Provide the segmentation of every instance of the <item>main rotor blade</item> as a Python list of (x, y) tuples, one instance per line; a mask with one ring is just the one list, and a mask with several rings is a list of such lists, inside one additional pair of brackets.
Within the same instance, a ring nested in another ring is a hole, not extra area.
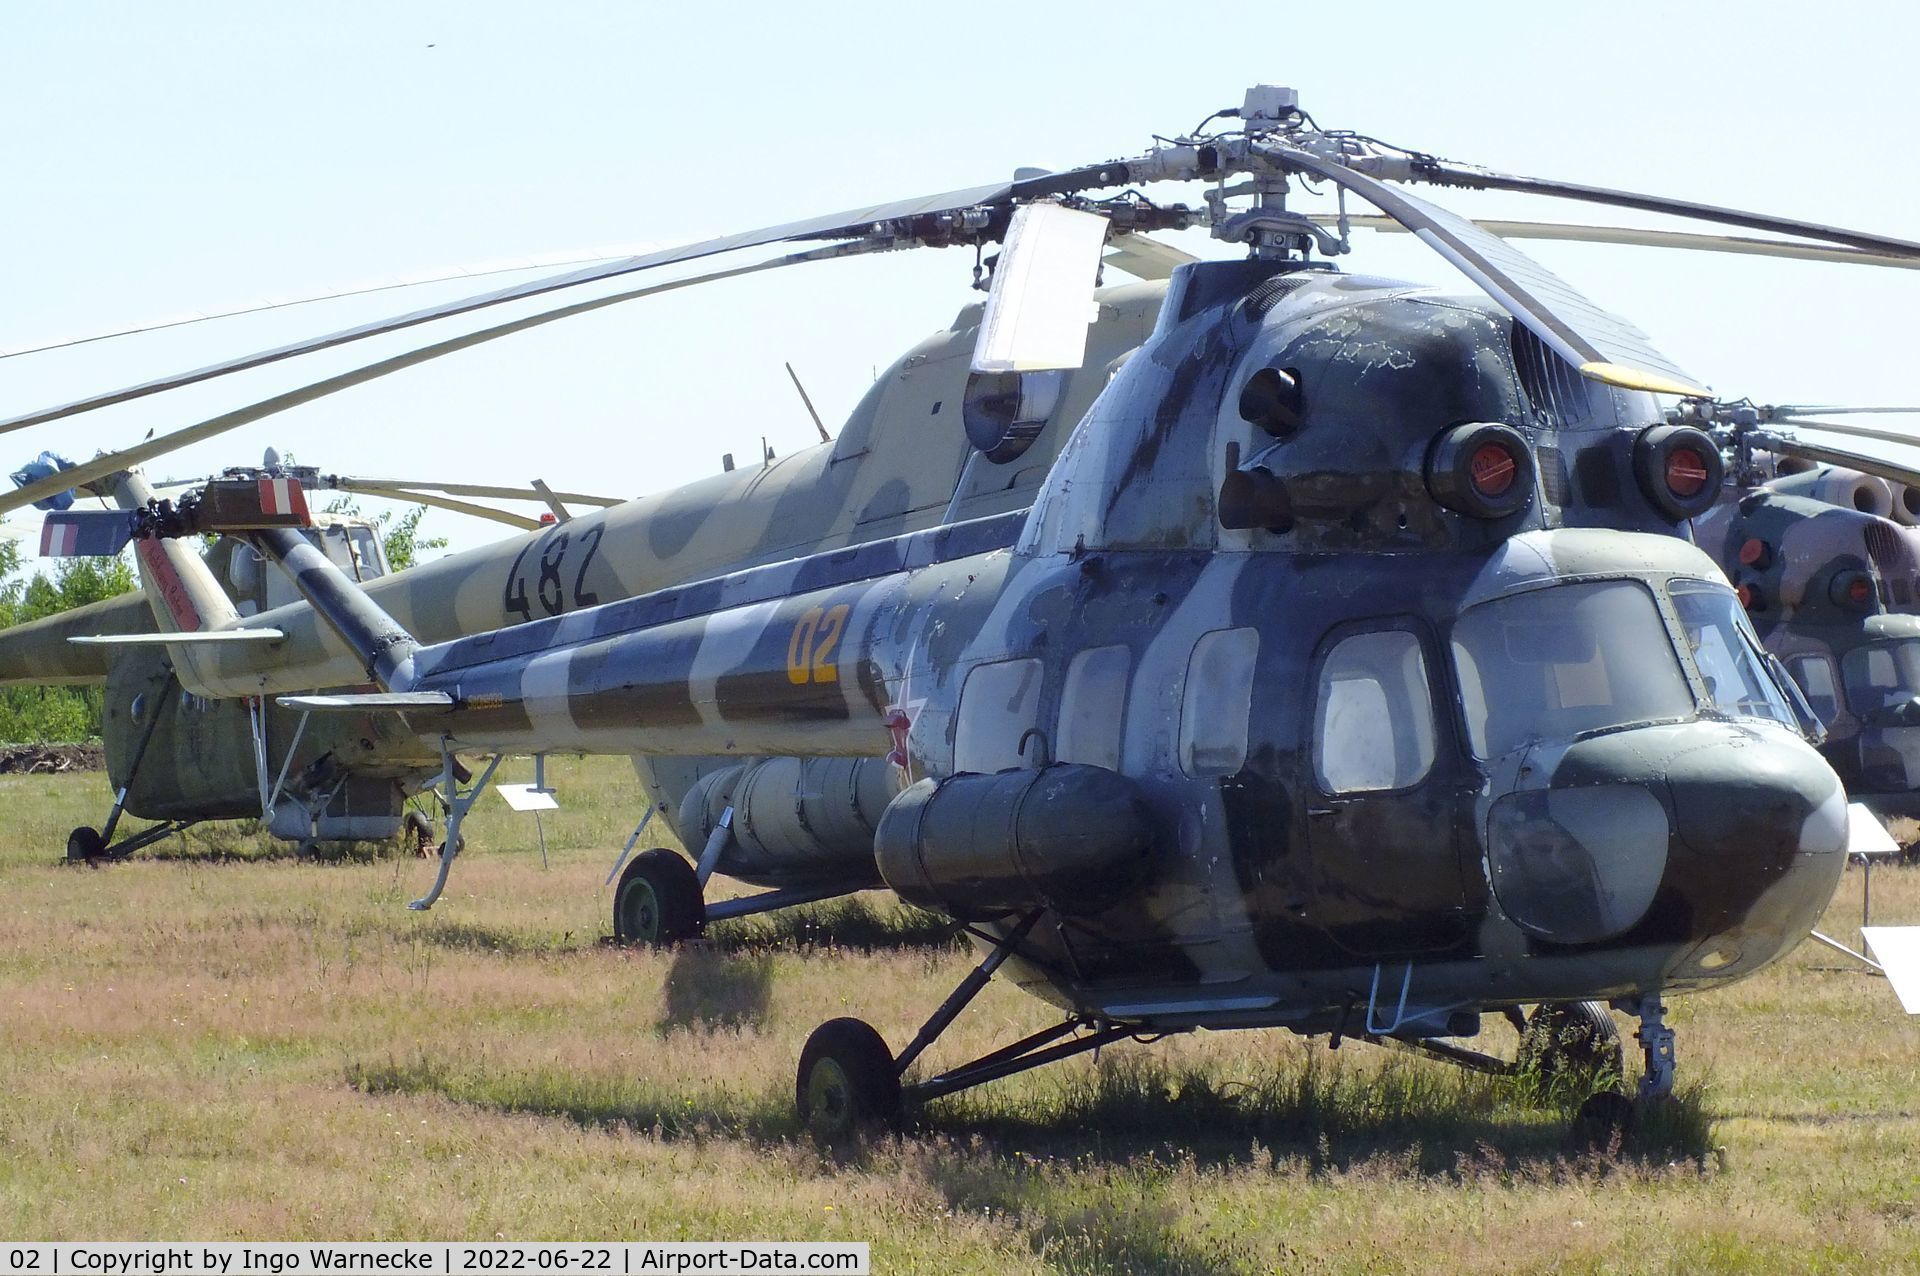
[[(399, 479), (353, 477), (327, 474), (322, 480), (324, 484), (343, 491), (370, 493), (375, 490), (413, 490), (434, 491), (451, 495), (545, 502), (546, 496), (535, 489), (496, 485), (424, 482)], [(565, 502), (603, 507), (611, 507), (624, 503), (626, 499), (571, 492), (554, 492), (553, 496)]]
[(1920, 469), (1875, 457), (1818, 444), (1809, 444), (1792, 436), (1756, 435), (1755, 443), (1766, 450), (1785, 455), (1855, 470), (1894, 482), (1920, 487)]
[(1711, 392), (1653, 348), (1643, 332), (1597, 306), (1512, 245), (1459, 216), (1333, 161), (1290, 146), (1269, 143), (1259, 149), (1281, 167), (1308, 172), (1354, 191), (1407, 228), (1471, 278), (1519, 321), (1589, 378), (1621, 387), (1674, 395), (1707, 397)]
[(423, 347), (300, 387), (115, 453), (101, 455), (10, 492), (0, 493), (0, 514), (232, 430), (299, 405), (446, 355), (532, 328), (636, 298), (799, 263), (883, 250), (883, 245), (856, 243), (829, 246), (687, 279), (674, 280), (575, 303)]
[(1456, 187), (1515, 191), (1667, 214), (1842, 244), (1870, 252), (1920, 258), (1920, 243), (1832, 226), (1717, 206), (1576, 183), (1504, 174), (1439, 160), (1418, 160), (1412, 165), (1415, 178)]
[(847, 238), (864, 234), (877, 224), (946, 213), (1012, 197), (1015, 185), (1006, 182), (874, 206), (741, 233), (550, 276), (288, 344), (0, 421), (0, 434), (358, 340), (505, 303), (649, 269), (741, 249), (794, 240)]
[(1825, 421), (1816, 418), (1795, 416), (1777, 416), (1771, 419), (1780, 424), (1801, 428), (1811, 428), (1835, 434), (1876, 440), (1916, 447), (1920, 447), (1920, 434), (1912, 431), (1896, 431)]
[(1193, 254), (1140, 233), (1128, 233), (1113, 237), (1103, 260), (1140, 280), (1153, 281), (1169, 279), (1176, 267), (1199, 260)]
[(388, 488), (373, 483), (349, 489), (359, 493), (407, 503), (426, 505), (502, 523), (519, 529), (530, 530), (538, 528), (540, 524), (537, 519), (488, 506), (427, 492), (418, 492), (401, 488)]
[(1824, 416), (1858, 414), (1920, 414), (1920, 407), (1804, 405), (1770, 405), (1765, 411), (1771, 414), (1775, 419), (1816, 414)]
[(1095, 315), (1093, 295), (1109, 219), (1050, 203), (1021, 205), (1013, 214), (983, 313), (971, 367), (974, 372), (1022, 372), (1077, 368), (1084, 361), (1087, 330)]
[[(1911, 269), (1920, 269), (1920, 258), (1868, 252), (1855, 248), (1831, 247), (1758, 238), (1636, 228), (1547, 222), (1474, 219), (1474, 225), (1503, 238), (1598, 243), (1665, 248)], [(1408, 233), (1406, 228), (1388, 217), (1362, 214), (1348, 216), (1349, 224), (1383, 233)], [(1340, 220), (1336, 214), (1308, 214), (1317, 225), (1336, 226)]]
[(612, 262), (616, 257), (605, 254), (590, 256), (565, 255), (542, 261), (524, 260), (512, 263), (489, 263), (423, 276), (390, 280), (289, 297), (276, 298), (215, 310), (179, 314), (117, 329), (0, 350), (0, 360), (223, 319), (329, 301), (507, 273)]

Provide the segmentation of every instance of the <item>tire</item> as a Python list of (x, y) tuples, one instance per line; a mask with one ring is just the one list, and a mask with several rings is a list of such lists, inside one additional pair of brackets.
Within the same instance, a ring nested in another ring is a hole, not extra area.
[(1636, 1115), (1635, 1105), (1628, 1097), (1615, 1090), (1606, 1090), (1590, 1095), (1578, 1109), (1569, 1131), (1569, 1143), (1575, 1153), (1609, 1152), (1631, 1135)]
[(1534, 1069), (1542, 1078), (1553, 1080), (1576, 1076), (1596, 1078), (1609, 1072), (1616, 1078), (1623, 1076), (1624, 1060), (1617, 1026), (1603, 1002), (1587, 1001), (1538, 1006), (1528, 1015), (1520, 1053), (1521, 1067)]
[(90, 861), (102, 855), (106, 849), (106, 845), (100, 833), (90, 826), (78, 826), (71, 831), (67, 840), (66, 853), (67, 858), (72, 861)]
[(694, 870), (679, 854), (662, 847), (641, 852), (625, 869), (616, 888), (613, 903), (613, 927), (616, 940), (622, 943), (664, 948), (699, 935), (704, 925), (704, 903), (702, 890)]
[(837, 1018), (822, 1025), (811, 1034), (801, 1055), (796, 1080), (796, 1106), (800, 1119), (818, 1144), (837, 1145), (869, 1131), (897, 1127), (902, 1113), (901, 1088), (892, 1053), (878, 1033), (867, 1023), (853, 1018)]

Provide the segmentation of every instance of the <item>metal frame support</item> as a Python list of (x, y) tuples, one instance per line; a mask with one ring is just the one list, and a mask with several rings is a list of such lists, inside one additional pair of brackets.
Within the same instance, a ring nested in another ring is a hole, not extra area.
[(1642, 997), (1632, 1010), (1641, 1021), (1635, 1035), (1641, 1044), (1644, 1058), (1644, 1071), (1638, 1087), (1638, 1097), (1643, 1101), (1666, 1099), (1673, 1091), (1675, 1068), (1675, 1033), (1664, 1021), (1664, 1005), (1660, 996), (1655, 993)]
[(266, 734), (266, 711), (263, 697), (253, 696), (246, 699), (252, 745), (254, 756), (258, 794), (263, 812), (267, 812), (270, 789)]
[(142, 735), (134, 753), (125, 781), (115, 794), (115, 799), (108, 816), (101, 829), (101, 844), (109, 848), (123, 812), (133, 783), (138, 774), (156, 731), (161, 715), (160, 701), (174, 682), (170, 672), (161, 687), (162, 695), (154, 697)]
[(269, 794), (263, 805), (262, 818), (271, 822), (273, 810), (284, 788), (287, 777), (310, 717), (312, 711), (302, 711), (281, 768)]
[(895, 1070), (901, 1074), (933, 1043), (990, 980), (993, 975), (1036, 924), (1042, 911), (1035, 910), (1024, 917), (961, 982), (923, 1026), (913, 1039), (895, 1058)]
[(197, 825), (198, 820), (175, 820), (162, 822), (123, 839), (118, 845), (106, 845), (99, 858), (115, 860), (123, 859), (138, 850)]
[(730, 805), (723, 811), (696, 864), (696, 878), (702, 889), (706, 886), (731, 836), (734, 808)]
[[(1071, 1018), (976, 1060), (919, 1083), (903, 1087), (903, 1095), (917, 1102), (932, 1100), (1081, 1053), (1136, 1035), (1140, 1029), (1130, 1025), (1098, 1022), (1082, 1018)], [(1052, 1045), (1048, 1045), (1087, 1025), (1096, 1028), (1090, 1035)]]
[(441, 850), (439, 868), (433, 886), (425, 896), (409, 902), (408, 908), (413, 911), (426, 911), (434, 905), (444, 890), (452, 863), (458, 853), (460, 844), (459, 829), (469, 810), (486, 789), (502, 760), (503, 754), (494, 754), (482, 772), (463, 793), (454, 776), (452, 751), (443, 744), (443, 760), (441, 784), (448, 803), (447, 827)]
[(643, 832), (655, 814), (656, 806), (650, 804), (628, 839), (605, 881), (604, 886), (611, 887), (622, 869)]
[(708, 923), (753, 915), (787, 907), (847, 896), (863, 888), (838, 883), (814, 887), (788, 887), (706, 904), (704, 911), (704, 921)]

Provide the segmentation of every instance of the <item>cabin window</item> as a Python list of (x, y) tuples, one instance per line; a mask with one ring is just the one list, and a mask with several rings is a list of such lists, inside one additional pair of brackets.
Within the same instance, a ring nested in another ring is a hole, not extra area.
[(1185, 683), (1180, 742), (1181, 765), (1188, 775), (1199, 777), (1234, 774), (1243, 768), (1247, 755), (1250, 705), (1258, 646), (1258, 633), (1250, 628), (1212, 631), (1201, 636), (1191, 654)]
[(1833, 663), (1825, 655), (1809, 654), (1792, 657), (1786, 661), (1788, 670), (1803, 692), (1810, 706), (1823, 727), (1830, 727), (1840, 710), (1840, 693)]
[(1131, 656), (1127, 647), (1115, 645), (1088, 649), (1077, 654), (1069, 666), (1062, 695), (1057, 745), (1057, 760), (1119, 770), (1121, 753), (1121, 734)]
[(1920, 639), (1903, 639), (1853, 649), (1843, 656), (1843, 669), (1848, 701), (1854, 713), (1863, 716), (1910, 701), (1920, 695)]
[(1329, 794), (1398, 790), (1418, 783), (1431, 769), (1437, 748), (1429, 678), (1419, 636), (1403, 629), (1356, 634), (1340, 641), (1328, 654), (1321, 668), (1313, 739), (1316, 774), (1321, 789)]
[(990, 773), (1028, 765), (1044, 750), (1028, 749), (1028, 758), (1020, 755), (1021, 738), (1037, 724), (1037, 713), (1042, 677), (1042, 663), (1035, 658), (980, 665), (971, 671), (963, 688), (956, 727), (954, 771)]

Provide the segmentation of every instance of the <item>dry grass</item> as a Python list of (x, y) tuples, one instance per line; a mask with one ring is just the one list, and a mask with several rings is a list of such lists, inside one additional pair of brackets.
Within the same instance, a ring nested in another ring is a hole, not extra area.
[[(1920, 1267), (1920, 1036), (1881, 982), (1811, 945), (1748, 984), (1676, 1005), (1683, 1076), (1695, 1087), (1677, 1125), (1611, 1157), (1566, 1154), (1564, 1108), (1425, 1062), (1350, 1045), (1335, 1055), (1277, 1033), (1199, 1034), (1009, 1080), (930, 1108), (912, 1134), (836, 1161), (797, 1137), (790, 1111), (793, 1061), (821, 1019), (859, 1013), (900, 1044), (970, 963), (941, 925), (875, 897), (789, 919), (730, 923), (709, 944), (656, 955), (607, 946), (603, 879), (639, 810), (623, 765), (598, 761), (555, 766), (565, 809), (546, 823), (552, 867), (542, 871), (530, 820), (486, 802), (443, 904), (424, 917), (403, 908), (431, 877), (425, 862), (389, 854), (304, 862), (231, 829), (169, 854), (93, 871), (57, 861), (69, 825), (97, 819), (98, 777), (0, 778), (0, 1234), (16, 1237), (843, 1237), (872, 1239), (879, 1271), (1873, 1271)], [(1048, 1022), (1048, 1008), (996, 984), (936, 1048), (936, 1062), (982, 1051)], [(1878, 921), (1920, 920), (1920, 871), (1893, 870), (1875, 880)], [(1860, 887), (1850, 874), (1827, 929), (1848, 938)]]

